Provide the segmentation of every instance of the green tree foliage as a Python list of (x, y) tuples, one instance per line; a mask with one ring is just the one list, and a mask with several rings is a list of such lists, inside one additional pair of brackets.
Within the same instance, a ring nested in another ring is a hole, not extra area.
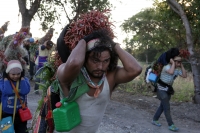
[(112, 6), (109, 1), (110, 0), (18, 0), (19, 8), (22, 15), (22, 27), (26, 26), (30, 26), (30, 23), (32, 19), (38, 19), (41, 21), (42, 29), (45, 30), (53, 26), (56, 22), (61, 24), (61, 21), (63, 24), (63, 17), (67, 18), (65, 24), (72, 22), (72, 21), (77, 19), (79, 15), (88, 11), (91, 10), (97, 9), (101, 11), (101, 10), (110, 9)]
[[(177, 0), (177, 1), (181, 6), (183, 8), (184, 12), (186, 15), (190, 25), (191, 31), (192, 29), (192, 33), (194, 44), (194, 49), (197, 51), (195, 52), (199, 52), (200, 44), (200, 35), (199, 37), (200, 23), (199, 19), (200, 17), (199, 7), (200, 1), (198, 0)], [(173, 21), (179, 21), (180, 25), (179, 24), (179, 28), (183, 28), (184, 29), (184, 33), (181, 34), (185, 34), (185, 28), (181, 19), (179, 15), (171, 9), (170, 10), (169, 6), (165, 0), (163, 2), (159, 2), (156, 0), (155, 5), (159, 10), (160, 11), (162, 11), (161, 14), (165, 15), (166, 19)], [(186, 47), (186, 41), (185, 36), (183, 36), (185, 37), (180, 39), (184, 40), (184, 47)], [(164, 8), (160, 5), (165, 4), (166, 6), (166, 8)], [(175, 24), (176, 26), (176, 23)]]
[(190, 57), (187, 61), (190, 63), (193, 75), (195, 95), (193, 100), (197, 103), (200, 103), (200, 77), (199, 79), (200, 71), (199, 66), (200, 58), (199, 54), (200, 50), (200, 37), (199, 33), (200, 27), (200, 20), (199, 22), (200, 14), (199, 9), (200, 1), (198, 0), (154, 0), (154, 7), (143, 11), (137, 14), (130, 18), (122, 24), (123, 30), (128, 33), (132, 33), (132, 37), (125, 40), (127, 44), (127, 48), (134, 48), (134, 53), (143, 53), (143, 56), (149, 57), (149, 49), (155, 49), (159, 51), (159, 56), (163, 52), (167, 50), (172, 47), (175, 47), (187, 49), (190, 53)]
[[(132, 33), (132, 38), (128, 38), (124, 41), (127, 43), (126, 48), (132, 48), (132, 50), (137, 50), (137, 48), (144, 57), (148, 52), (148, 57), (151, 57), (151, 60), (148, 61), (152, 61), (152, 57), (151, 55), (153, 51), (154, 53), (153, 59), (157, 58), (161, 53), (162, 52), (172, 47), (179, 47), (183, 45), (185, 41), (184, 40), (184, 29), (180, 28), (181, 22), (178, 20), (172, 22), (171, 19), (166, 19), (165, 15), (160, 15), (160, 10), (157, 8), (151, 8), (140, 12), (127, 20), (122, 24), (122, 29), (127, 33)], [(143, 62), (147, 59), (143, 57)], [(163, 5), (161, 6), (167, 6), (165, 5), (167, 4)]]
[[(126, 44), (126, 49), (130, 50), (128, 51), (135, 50), (131, 53), (134, 53), (138, 49), (143, 56), (144, 56), (145, 56), (147, 52), (149, 57), (151, 56), (150, 53), (151, 53), (149, 49), (154, 49), (154, 51), (159, 51), (155, 55), (154, 57), (156, 58), (163, 52), (167, 50), (172, 47), (185, 48), (187, 48), (186, 41), (185, 29), (182, 21), (180, 17), (172, 10), (170, 8), (166, 1), (161, 2), (157, 0), (156, 0), (153, 7), (140, 12), (137, 14), (126, 20), (121, 26), (123, 30), (127, 33), (132, 35), (131, 37), (124, 40)], [(198, 31), (199, 33), (199, 26), (200, 28), (199, 22), (200, 14), (198, 10), (198, 6), (200, 3), (200, 1), (196, 0), (184, 0), (180, 0), (181, 4), (184, 8), (189, 20), (191, 24), (192, 31), (194, 35), (194, 41), (195, 49), (198, 53), (199, 51), (199, 41), (200, 37)], [(144, 57), (142, 61), (146, 61)]]
[[(199, 4), (199, 1), (195, 0), (196, 1), (183, 1), (171, 0), (167, 0), (167, 2), (170, 7), (181, 19), (186, 30), (186, 38), (187, 46), (188, 50), (190, 53), (189, 61), (191, 65), (193, 76), (195, 95), (193, 98), (194, 102), (200, 104), (200, 79), (199, 77), (200, 73), (199, 64), (200, 60), (199, 51), (198, 46), (199, 48), (198, 42), (199, 38), (198, 36), (195, 31), (199, 32), (198, 31), (199, 29), (196, 30), (197, 27), (195, 26), (199, 25), (198, 19), (196, 19), (197, 14), (194, 14), (193, 11), (198, 13), (198, 12), (197, 8), (199, 7), (194, 4)], [(196, 10), (187, 10), (189, 9), (186, 7), (191, 7), (190, 3), (191, 4), (195, 6), (194, 7), (191, 8)], [(189, 17), (187, 14), (191, 12), (192, 17)], [(182, 6), (180, 4), (181, 2)], [(197, 39), (196, 36), (196, 34), (197, 35)], [(195, 19), (190, 19), (193, 18)], [(192, 26), (192, 30), (191, 28)]]

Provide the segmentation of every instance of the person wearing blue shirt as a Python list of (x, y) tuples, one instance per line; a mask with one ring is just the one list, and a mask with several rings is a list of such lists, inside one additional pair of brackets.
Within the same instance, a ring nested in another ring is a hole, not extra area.
[[(16, 87), (16, 84), (19, 80), (19, 84), (18, 91), (21, 101), (27, 105), (27, 95), (30, 91), (30, 86), (29, 79), (25, 77), (24, 76), (24, 71), (23, 71), (21, 63), (17, 60), (12, 60), (8, 62), (6, 70), (3, 75), (3, 78), (0, 79), (0, 90), (2, 93), (1, 99), (2, 105), (2, 118), (9, 117), (7, 116), (11, 116), (13, 117), (15, 96), (15, 93), (13, 89), (12, 84)], [(28, 133), (27, 126), (27, 121), (23, 122), (21, 120), (18, 112), (21, 107), (22, 109), (22, 106), (19, 99), (17, 97), (16, 108), (16, 112), (14, 120), (14, 127), (15, 133)]]

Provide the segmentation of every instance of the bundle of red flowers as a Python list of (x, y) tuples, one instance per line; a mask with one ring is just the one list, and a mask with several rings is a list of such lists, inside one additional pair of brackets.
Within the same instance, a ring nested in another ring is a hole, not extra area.
[(187, 59), (189, 58), (190, 54), (188, 50), (186, 49), (183, 49), (179, 50), (180, 54), (179, 54), (182, 58)]
[(65, 35), (64, 40), (66, 45), (67, 44), (71, 50), (72, 49), (77, 45), (77, 44), (80, 39), (96, 30), (102, 29), (106, 29), (108, 31), (111, 38), (115, 38), (114, 37), (113, 31), (111, 27), (112, 26), (114, 25), (110, 22), (109, 23), (109, 19), (107, 15), (109, 12), (109, 10), (106, 10), (102, 12), (94, 10), (91, 11), (81, 15), (79, 19), (78, 20), (71, 23), (67, 32)]

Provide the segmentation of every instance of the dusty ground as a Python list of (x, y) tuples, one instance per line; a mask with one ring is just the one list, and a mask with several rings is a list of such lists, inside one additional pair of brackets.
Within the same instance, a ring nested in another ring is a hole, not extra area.
[[(159, 104), (159, 100), (153, 97), (139, 96), (133, 95), (117, 90), (112, 94), (112, 99), (109, 104), (107, 108), (102, 122), (99, 129), (99, 133), (169, 133), (168, 126), (163, 114), (159, 120), (162, 125), (161, 127), (157, 127), (151, 124), (152, 118)], [(175, 103), (171, 102), (171, 111), (173, 120), (176, 126), (180, 128), (179, 133), (200, 133), (200, 105), (194, 104), (189, 102), (185, 103)], [(31, 82), (32, 88), (31, 92), (28, 96), (28, 100), (29, 106), (33, 113), (33, 115), (38, 104), (37, 102), (40, 98), (40, 95), (33, 94), (33, 87), (35, 83)], [(31, 122), (30, 120), (28, 126), (31, 127)]]
[[(159, 121), (163, 124), (161, 127), (157, 127), (151, 124), (151, 121), (154, 114), (159, 104), (159, 100), (153, 97), (140, 96), (132, 95), (125, 93), (121, 91), (115, 91), (112, 96), (112, 100), (107, 108), (103, 121), (101, 124), (100, 131), (106, 133), (169, 133), (168, 126), (163, 113)], [(179, 132), (184, 133), (200, 133), (200, 112), (199, 114), (200, 109), (200, 105), (192, 104), (194, 103), (173, 103), (172, 101), (171, 106), (171, 111), (173, 120), (176, 126), (180, 128)]]

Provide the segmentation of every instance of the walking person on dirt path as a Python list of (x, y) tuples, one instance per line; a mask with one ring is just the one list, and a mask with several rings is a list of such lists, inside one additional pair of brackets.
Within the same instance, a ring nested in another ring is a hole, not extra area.
[[(82, 121), (80, 125), (71, 130), (70, 133), (96, 133), (103, 117), (106, 107), (110, 99), (112, 92), (116, 86), (121, 83), (125, 83), (131, 81), (141, 73), (142, 68), (133, 56), (121, 48), (119, 44), (114, 42), (108, 35), (106, 30), (99, 30), (101, 31), (96, 31), (80, 40), (76, 46), (72, 51), (67, 61), (59, 66), (57, 73), (57, 76), (62, 89), (62, 97), (67, 97), (69, 93), (70, 86), (74, 80), (78, 77), (79, 74), (83, 74), (84, 77), (89, 87), (89, 91), (81, 96), (76, 100), (79, 106)], [(123, 66), (117, 66), (118, 59), (120, 59)]]
[(2, 93), (1, 99), (2, 107), (2, 118), (4, 118), (10, 116), (14, 116), (13, 114), (14, 110), (15, 92), (12, 90), (14, 89), (13, 87), (14, 85), (17, 89), (18, 88), (18, 93), (22, 102), (24, 103), (21, 103), (18, 98), (17, 100), (16, 105), (16, 111), (14, 119), (14, 127), (15, 133), (28, 133), (27, 125), (27, 121), (23, 122), (21, 120), (19, 112), (19, 109), (22, 108), (22, 104), (28, 105), (27, 104), (27, 95), (30, 91), (30, 86), (29, 79), (25, 77), (24, 76), (24, 71), (23, 71), (21, 63), (17, 60), (10, 60), (7, 65), (6, 71), (4, 72), (3, 77), (0, 81), (0, 90)]
[(170, 110), (170, 102), (169, 102), (171, 97), (174, 93), (173, 87), (172, 86), (174, 81), (177, 76), (182, 76), (180, 77), (186, 78), (187, 76), (186, 71), (182, 63), (182, 59), (180, 56), (176, 56), (172, 59), (171, 57), (169, 64), (163, 67), (160, 77), (157, 84), (158, 87), (157, 92), (157, 96), (160, 101), (160, 105), (157, 110), (153, 118), (152, 124), (153, 124), (160, 127), (161, 125), (158, 121), (158, 120), (164, 110), (165, 117), (167, 121), (169, 130), (176, 131), (180, 130), (174, 125), (174, 124), (171, 117)]

